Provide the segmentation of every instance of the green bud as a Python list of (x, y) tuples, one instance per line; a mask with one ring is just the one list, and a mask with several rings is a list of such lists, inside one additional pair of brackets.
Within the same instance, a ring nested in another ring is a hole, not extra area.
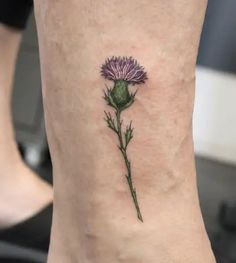
[(128, 82), (123, 80), (117, 80), (116, 82), (115, 80), (115, 84), (110, 94), (112, 98), (113, 102), (114, 102), (118, 109), (120, 109), (124, 107), (128, 104), (130, 103), (131, 99), (132, 99), (128, 89)]

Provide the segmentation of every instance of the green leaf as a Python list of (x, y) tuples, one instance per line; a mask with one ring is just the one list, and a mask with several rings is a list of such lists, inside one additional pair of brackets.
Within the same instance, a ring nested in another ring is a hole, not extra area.
[(108, 114), (105, 110), (104, 112), (105, 114), (105, 118), (104, 118), (107, 123), (108, 127), (117, 133), (118, 132), (117, 129), (114, 119), (109, 111)]
[(106, 85), (107, 90), (106, 88), (106, 92), (104, 89), (104, 98), (109, 106), (113, 107), (113, 108), (117, 109), (117, 106), (113, 100), (112, 96), (111, 95), (111, 91), (112, 89), (107, 87)]
[(133, 137), (133, 128), (131, 127), (132, 123), (132, 120), (130, 123), (126, 128), (126, 130), (124, 134), (125, 138), (125, 148), (126, 148)]

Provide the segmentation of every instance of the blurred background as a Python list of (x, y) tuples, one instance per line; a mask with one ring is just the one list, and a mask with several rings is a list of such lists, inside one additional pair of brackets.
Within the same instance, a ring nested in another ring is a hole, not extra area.
[[(208, 7), (202, 35), (198, 59), (198, 65), (196, 75), (196, 99), (194, 115), (194, 135), (197, 173), (201, 206), (206, 226), (218, 263), (236, 263), (236, 144), (236, 51), (236, 18), (235, 14), (236, 6), (236, 0), (210, 0)], [(14, 88), (12, 104), (16, 137), (23, 155), (28, 164), (50, 182), (52, 179), (50, 157), (48, 151), (44, 125), (41, 91), (38, 45), (34, 18), (32, 14), (27, 27), (24, 33), (23, 42), (20, 49), (15, 76)], [(14, 247), (4, 243), (0, 243), (0, 255), (7, 254), (23, 256), (25, 258), (32, 258), (39, 262), (45, 262), (46, 255), (40, 252)]]

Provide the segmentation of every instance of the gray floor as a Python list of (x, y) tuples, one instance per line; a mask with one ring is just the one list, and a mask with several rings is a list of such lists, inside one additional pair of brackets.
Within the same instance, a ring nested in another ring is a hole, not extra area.
[(229, 201), (236, 201), (236, 190), (235, 192), (236, 184), (236, 166), (219, 163), (201, 158), (197, 158), (196, 162), (198, 181), (200, 200), (202, 210), (205, 223), (208, 231), (211, 233), (219, 230), (218, 217), (218, 209), (222, 202)]

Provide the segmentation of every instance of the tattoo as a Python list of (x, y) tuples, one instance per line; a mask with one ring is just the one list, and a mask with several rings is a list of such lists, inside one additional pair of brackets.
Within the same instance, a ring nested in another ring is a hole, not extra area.
[(147, 74), (144, 70), (144, 68), (139, 65), (136, 60), (131, 57), (113, 57), (108, 59), (107, 59), (101, 68), (101, 74), (105, 79), (112, 80), (114, 83), (113, 87), (109, 88), (107, 87), (106, 91), (104, 91), (104, 98), (109, 106), (114, 109), (114, 116), (109, 112), (105, 112), (105, 120), (108, 126), (112, 131), (116, 133), (119, 143), (118, 147), (123, 157), (127, 172), (125, 176), (127, 180), (132, 198), (136, 209), (138, 219), (143, 222), (143, 218), (139, 206), (136, 190), (133, 184), (131, 169), (131, 163), (128, 157), (127, 152), (127, 148), (130, 142), (133, 137), (133, 132), (132, 121), (123, 129), (122, 125), (121, 114), (124, 110), (128, 108), (134, 103), (137, 90), (132, 93), (129, 90), (128, 86), (131, 85), (140, 84), (144, 83), (147, 79)]

